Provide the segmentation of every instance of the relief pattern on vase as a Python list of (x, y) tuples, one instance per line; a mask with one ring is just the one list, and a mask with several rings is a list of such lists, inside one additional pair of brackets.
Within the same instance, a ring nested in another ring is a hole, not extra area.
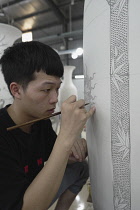
[[(131, 166), (130, 162), (131, 154), (130, 123), (130, 103), (129, 64), (128, 52), (129, 50), (129, 14), (129, 0), (87, 0), (85, 5), (84, 34), (84, 60), (85, 82), (85, 99), (89, 101), (97, 107), (96, 114), (90, 121), (87, 126), (88, 146), (91, 161), (89, 165), (90, 165), (92, 189), (94, 208), (98, 210), (131, 210)], [(101, 182), (105, 186), (102, 190)], [(103, 123), (102, 119), (107, 121)]]
[(131, 210), (131, 176), (130, 153), (130, 124), (129, 101), (129, 70), (128, 47), (128, 0), (118, 0), (114, 1), (108, 0), (110, 7), (110, 35), (111, 33), (110, 40), (110, 74), (111, 96), (111, 142), (112, 152), (113, 174), (113, 180), (114, 202), (114, 209), (117, 210), (121, 209), (124, 210)]
[[(4, 106), (7, 101), (7, 99), (8, 97), (8, 101), (12, 102), (11, 101), (13, 100), (10, 94), (9, 93), (7, 86), (4, 84), (3, 83), (4, 79), (2, 79), (0, 86), (0, 109), (4, 107)], [(6, 40), (6, 35), (2, 33), (0, 35), (0, 57), (2, 56), (4, 49), (8, 46), (8, 42)], [(3, 76), (1, 72), (0, 73), (0, 78), (3, 78)], [(7, 96), (7, 98), (6, 97), (4, 96)]]
[[(20, 30), (10, 25), (6, 24), (4, 24), (0, 23), (0, 54), (0, 59), (3, 54), (5, 49), (11, 46), (17, 39), (21, 37), (21, 33), (22, 34)], [(1, 71), (1, 66), (0, 68), (0, 108), (1, 108), (8, 104), (13, 102), (13, 98), (9, 92), (8, 88), (3, 77), (3, 75)]]
[(4, 34), (0, 34), (0, 58), (3, 53), (3, 49), (5, 48), (6, 45), (7, 47), (7, 44), (5, 40), (5, 35)]
[(95, 104), (95, 100), (96, 96), (94, 94), (94, 92), (93, 92), (96, 86), (96, 83), (94, 83), (94, 78), (96, 74), (97, 73), (93, 73), (93, 76), (89, 76), (87, 72), (87, 67), (85, 64), (84, 69), (84, 98), (86, 102), (90, 103), (90, 106)]

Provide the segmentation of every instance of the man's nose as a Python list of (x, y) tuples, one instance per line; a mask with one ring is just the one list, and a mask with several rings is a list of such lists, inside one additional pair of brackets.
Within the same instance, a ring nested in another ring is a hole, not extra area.
[(57, 103), (58, 101), (58, 92), (57, 91), (53, 91), (53, 92), (50, 97), (50, 103)]

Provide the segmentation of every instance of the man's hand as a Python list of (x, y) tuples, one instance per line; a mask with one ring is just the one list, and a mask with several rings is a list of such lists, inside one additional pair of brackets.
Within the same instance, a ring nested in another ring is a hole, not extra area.
[(71, 150), (71, 153), (69, 157), (68, 163), (79, 162), (80, 162), (84, 161), (87, 156), (87, 144), (85, 139), (81, 138), (81, 139), (79, 138), (74, 144)]
[(61, 122), (59, 135), (63, 137), (67, 142), (66, 141), (67, 147), (69, 147), (71, 149), (75, 141), (77, 141), (77, 140), (81, 133), (88, 119), (93, 115), (95, 111), (95, 107), (90, 108), (90, 109), (88, 112), (85, 108), (85, 101), (82, 99), (76, 101), (76, 96), (72, 95), (66, 100), (62, 103), (61, 110)]

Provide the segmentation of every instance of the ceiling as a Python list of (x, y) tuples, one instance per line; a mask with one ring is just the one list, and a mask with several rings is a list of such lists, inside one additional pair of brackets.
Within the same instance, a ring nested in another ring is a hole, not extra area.
[(65, 64), (73, 64), (74, 60), (70, 62), (71, 59), (69, 55), (63, 52), (67, 52), (78, 47), (82, 47), (83, 31), (83, 20), (84, 0), (0, 0), (0, 23), (5, 23), (10, 24), (20, 29), (23, 33), (27, 32), (32, 31), (34, 40), (38, 40), (51, 46), (66, 55), (61, 57)]

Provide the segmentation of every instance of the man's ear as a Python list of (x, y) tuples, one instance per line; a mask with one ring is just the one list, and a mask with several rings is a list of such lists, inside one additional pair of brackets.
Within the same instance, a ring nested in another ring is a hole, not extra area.
[(15, 82), (13, 82), (10, 84), (10, 88), (11, 94), (12, 94), (14, 98), (21, 99), (21, 94), (22, 86)]

